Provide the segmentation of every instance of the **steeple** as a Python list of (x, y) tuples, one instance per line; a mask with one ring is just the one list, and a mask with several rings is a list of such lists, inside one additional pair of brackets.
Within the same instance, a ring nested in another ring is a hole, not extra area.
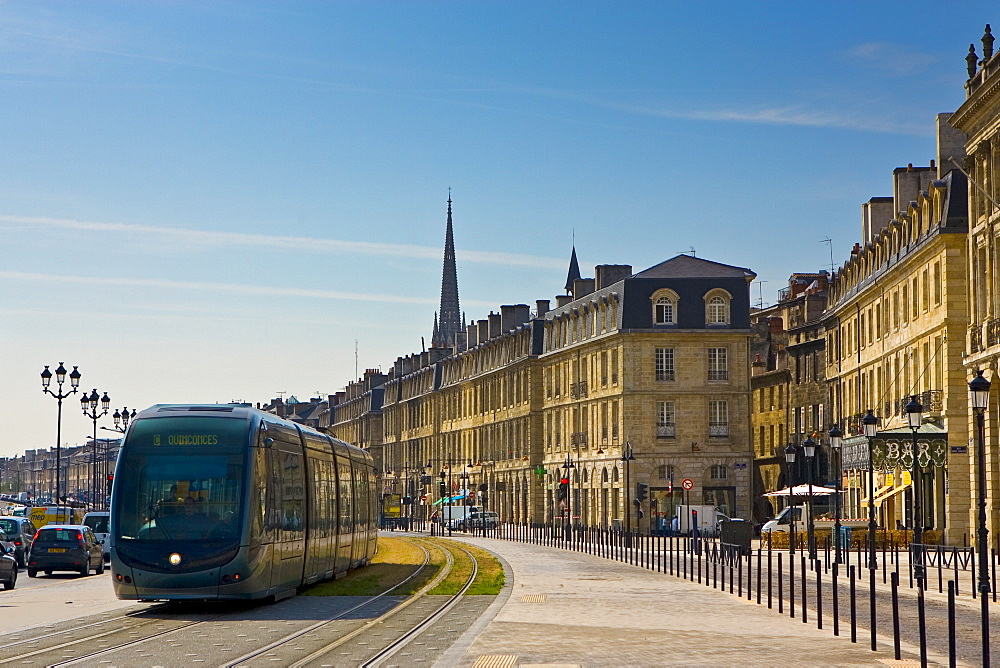
[(565, 289), (565, 294), (572, 294), (574, 281), (581, 278), (575, 247), (575, 243), (574, 243), (571, 256)]
[(452, 218), (452, 210), (451, 189), (449, 188), (446, 235), (444, 254), (440, 309), (436, 317), (435, 329), (432, 339), (432, 347), (452, 347), (455, 343), (456, 335), (463, 327), (459, 302)]

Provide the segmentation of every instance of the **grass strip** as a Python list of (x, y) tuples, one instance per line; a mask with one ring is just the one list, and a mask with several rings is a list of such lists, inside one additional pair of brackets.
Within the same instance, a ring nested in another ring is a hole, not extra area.
[[(322, 582), (304, 589), (300, 594), (312, 596), (372, 596), (377, 595), (402, 582), (419, 568), (424, 559), (423, 551), (413, 542), (399, 538), (379, 537), (378, 549), (371, 563), (363, 568), (351, 571), (345, 577), (332, 581)], [(437, 571), (445, 559), (439, 553), (435, 568), (429, 568), (416, 579), (425, 584)], [(413, 592), (401, 591), (402, 596)]]
[(473, 561), (469, 554), (459, 548), (452, 541), (435, 541), (442, 549), (446, 549), (452, 554), (454, 561), (452, 569), (448, 574), (438, 585), (428, 592), (428, 595), (441, 595), (452, 596), (459, 592), (469, 579), (473, 570)]
[(479, 569), (476, 577), (466, 595), (498, 595), (505, 583), (505, 574), (502, 564), (492, 553), (478, 547), (466, 546), (469, 551), (473, 553), (479, 563)]

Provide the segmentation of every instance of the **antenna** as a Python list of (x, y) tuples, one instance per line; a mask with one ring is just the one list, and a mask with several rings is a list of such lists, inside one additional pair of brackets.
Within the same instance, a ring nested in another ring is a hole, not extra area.
[(829, 265), (831, 274), (835, 271), (835, 266), (833, 254), (832, 241), (833, 240), (828, 237), (818, 242), (828, 244), (829, 248), (830, 256), (830, 263)]
[(758, 308), (763, 309), (764, 307), (763, 295), (762, 290), (763, 284), (769, 282), (765, 280), (757, 280), (759, 291)]
[(284, 395), (287, 394), (287, 391), (281, 391), (276, 393), (280, 399), (284, 400)]
[(696, 252), (694, 247), (690, 245), (689, 250), (679, 252), (682, 254), (689, 254), (693, 257), (696, 257)]
[(358, 341), (356, 338), (355, 343), (355, 378), (359, 377), (358, 376), (358, 369), (359, 365), (358, 360)]

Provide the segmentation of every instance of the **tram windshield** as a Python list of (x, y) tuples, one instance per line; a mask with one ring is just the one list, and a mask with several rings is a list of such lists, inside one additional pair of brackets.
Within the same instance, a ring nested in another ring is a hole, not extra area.
[(116, 539), (124, 541), (234, 541), (239, 535), (247, 434), (245, 420), (208, 417), (169, 417), (135, 421), (130, 430), (128, 440), (123, 448), (117, 474), (114, 503)]

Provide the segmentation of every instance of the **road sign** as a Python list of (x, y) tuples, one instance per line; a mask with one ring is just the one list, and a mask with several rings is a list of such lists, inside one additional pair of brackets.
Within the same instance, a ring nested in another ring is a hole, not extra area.
[(684, 490), (689, 490), (693, 489), (694, 485), (693, 479), (685, 478), (682, 482), (682, 486)]

